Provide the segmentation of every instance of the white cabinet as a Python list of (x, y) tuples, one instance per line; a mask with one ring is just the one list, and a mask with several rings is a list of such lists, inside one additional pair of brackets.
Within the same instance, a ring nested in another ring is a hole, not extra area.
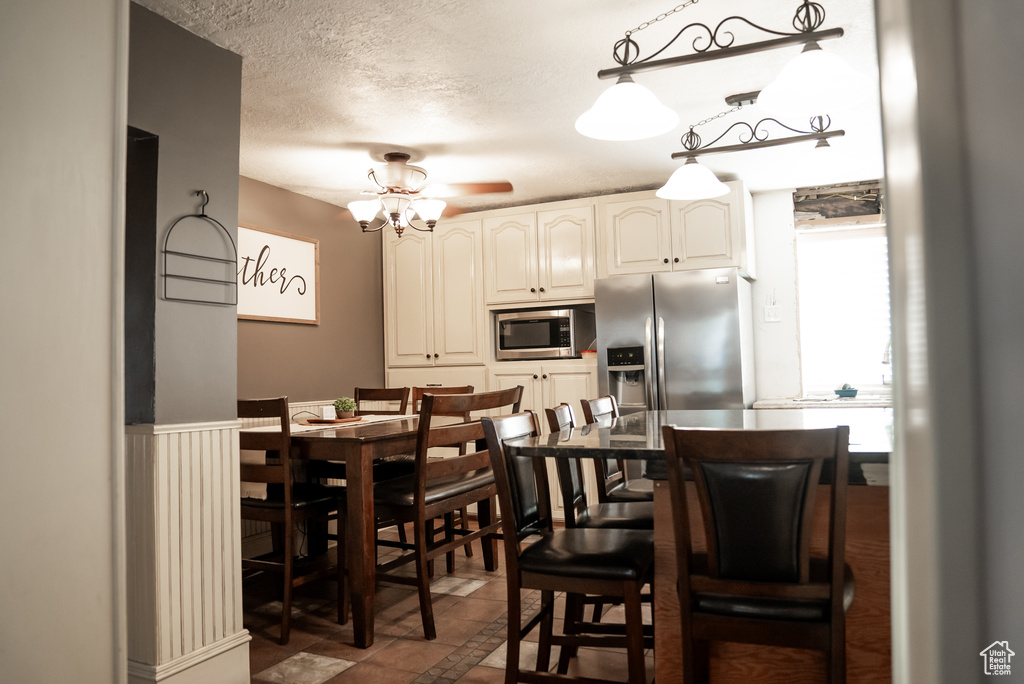
[(592, 203), (551, 203), (543, 211), (486, 217), (483, 221), (486, 298), (487, 305), (538, 302), (592, 297), (595, 271), (593, 215)]
[[(542, 433), (548, 432), (544, 409), (564, 402), (571, 405), (578, 421), (582, 421), (580, 403), (582, 399), (590, 399), (598, 396), (597, 367), (592, 361), (554, 361), (545, 363), (515, 362), (496, 363), (489, 366), (488, 390), (497, 390), (522, 385), (524, 389), (520, 410), (535, 410), (540, 418)], [(554, 461), (548, 458), (548, 473), (551, 490), (553, 515), (559, 519), (564, 519), (564, 509)], [(596, 480), (592, 463), (584, 460), (585, 484), (589, 502), (596, 502)]]
[(392, 231), (386, 231), (384, 239), (384, 299), (386, 358), (388, 366), (432, 366), (484, 364), (489, 357), (487, 346), (487, 312), (483, 303), (481, 222), (477, 220), (440, 223), (432, 234), (408, 230), (400, 238)]
[(753, 277), (755, 273), (751, 197), (740, 180), (726, 183), (731, 191), (723, 197), (685, 202), (664, 200), (647, 193), (613, 196), (599, 200), (599, 258), (601, 275), (612, 275), (737, 266)]
[(487, 390), (487, 375), (485, 366), (455, 366), (451, 367), (421, 368), (397, 368), (388, 370), (386, 381), (388, 387), (453, 387), (470, 385), (478, 392)]

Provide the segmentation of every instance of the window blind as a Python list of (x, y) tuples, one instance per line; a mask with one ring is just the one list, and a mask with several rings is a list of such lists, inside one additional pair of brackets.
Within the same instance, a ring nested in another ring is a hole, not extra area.
[(890, 335), (890, 314), (887, 240), (884, 225), (835, 229), (807, 229), (798, 231), (796, 239), (801, 370), (804, 393), (829, 392), (846, 383), (863, 390), (875, 392), (883, 389), (882, 374), (889, 369), (881, 363)]

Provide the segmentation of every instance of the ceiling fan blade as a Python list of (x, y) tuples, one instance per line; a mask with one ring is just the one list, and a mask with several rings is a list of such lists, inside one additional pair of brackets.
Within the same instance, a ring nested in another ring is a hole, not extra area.
[(444, 218), (451, 218), (461, 214), (466, 213), (467, 210), (462, 208), (456, 207), (449, 204), (445, 208), (442, 212), (441, 217)]
[(441, 198), (496, 193), (513, 192), (512, 184), (506, 181), (484, 183), (452, 183), (448, 184), (440, 183), (427, 185), (419, 194), (430, 197)]

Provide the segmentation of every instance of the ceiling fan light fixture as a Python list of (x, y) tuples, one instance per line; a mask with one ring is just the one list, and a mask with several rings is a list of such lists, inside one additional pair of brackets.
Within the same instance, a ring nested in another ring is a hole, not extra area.
[(401, 188), (417, 192), (426, 180), (428, 174), (423, 168), (410, 165), (405, 162), (407, 155), (390, 154), (386, 156), (387, 163), (371, 168), (367, 177), (382, 189), (395, 188)]
[(592, 107), (577, 118), (575, 125), (576, 130), (584, 136), (602, 140), (619, 141), (639, 140), (654, 137), (670, 131), (679, 124), (679, 118), (675, 111), (667, 107), (647, 88), (634, 82), (630, 74), (622, 74), (614, 85), (599, 96)]
[(789, 61), (774, 80), (759, 93), (756, 103), (771, 115), (782, 117), (803, 117), (841, 111), (857, 104), (867, 90), (867, 79), (834, 53), (823, 50), (816, 41), (808, 41), (797, 57)]
[(381, 208), (381, 202), (377, 199), (371, 200), (359, 200), (348, 203), (347, 206), (353, 218), (365, 228), (369, 222), (373, 220)]
[(399, 193), (386, 193), (380, 197), (380, 203), (383, 207), (384, 214), (388, 217), (392, 225), (396, 227), (400, 226), (400, 220), (411, 206), (411, 200), (407, 195)]
[(421, 220), (425, 222), (429, 228), (433, 229), (436, 223), (440, 218), (446, 204), (443, 200), (431, 198), (422, 198), (413, 201), (412, 207)]
[(672, 200), (695, 200), (719, 197), (730, 192), (730, 188), (719, 180), (710, 169), (699, 164), (694, 156), (689, 156), (684, 164), (677, 169), (670, 177), (666, 184), (656, 191), (656, 197)]

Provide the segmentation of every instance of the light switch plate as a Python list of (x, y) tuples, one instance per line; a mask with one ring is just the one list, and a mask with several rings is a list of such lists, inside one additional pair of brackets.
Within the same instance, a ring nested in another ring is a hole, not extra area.
[(764, 306), (764, 322), (781, 322), (780, 306)]

